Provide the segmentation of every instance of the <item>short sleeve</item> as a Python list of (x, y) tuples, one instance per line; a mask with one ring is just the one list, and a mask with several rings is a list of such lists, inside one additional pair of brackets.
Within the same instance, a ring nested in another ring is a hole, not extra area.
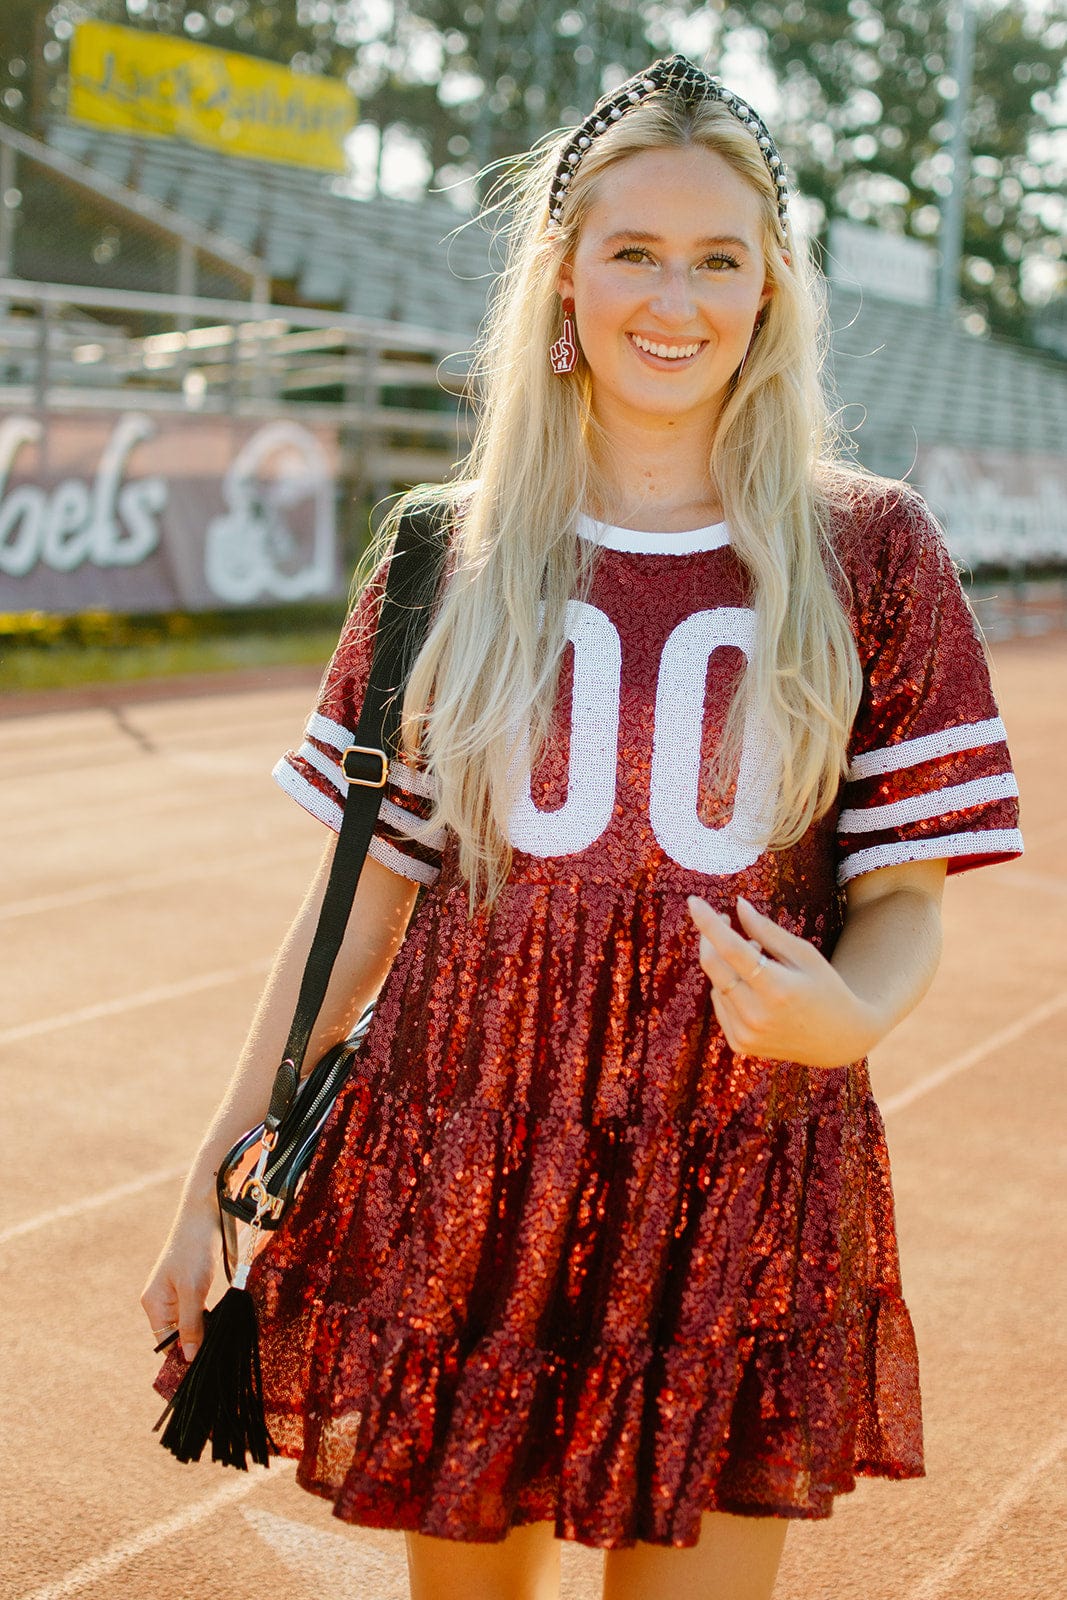
[[(385, 586), (388, 561), (377, 569), (346, 622), (322, 682), (314, 711), (308, 719), (302, 744), (286, 752), (272, 772), (280, 787), (318, 819), (339, 832), (347, 786), (340, 764), (344, 750), (353, 743), (371, 668), (375, 632)], [(422, 766), (394, 758), (390, 761), (380, 811), (367, 853), (385, 867), (419, 884), (430, 885), (438, 879), (445, 831), (428, 825), (434, 794), (431, 777)]]
[(866, 594), (857, 593), (857, 636), (864, 669), (864, 692), (850, 740), (848, 770), (838, 822), (838, 881), (842, 883), (884, 866), (926, 859), (947, 859), (949, 873), (1012, 858), (1024, 848), (1018, 826), (1018, 789), (982, 643), (941, 531), (919, 497), (908, 491), (880, 531), (880, 549), (869, 558)]

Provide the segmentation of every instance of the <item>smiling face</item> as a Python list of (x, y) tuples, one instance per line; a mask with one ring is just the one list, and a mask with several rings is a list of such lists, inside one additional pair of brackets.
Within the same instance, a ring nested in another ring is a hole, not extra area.
[(649, 150), (619, 160), (600, 176), (573, 255), (560, 270), (559, 293), (574, 300), (578, 340), (591, 374), (593, 409), (602, 425), (664, 424), (703, 414), (713, 426), (732, 376), (746, 353), (759, 311), (770, 295), (763, 266), (761, 198), (718, 153), (698, 145), (681, 148)]

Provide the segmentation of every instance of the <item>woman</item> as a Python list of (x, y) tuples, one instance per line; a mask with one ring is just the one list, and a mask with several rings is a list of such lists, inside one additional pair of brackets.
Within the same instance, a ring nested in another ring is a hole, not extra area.
[[(610, 1600), (769, 1597), (789, 1517), (824, 1518), (859, 1476), (923, 1474), (916, 1349), (900, 1286), (884, 1135), (863, 1058), (929, 986), (937, 962), (944, 873), (1018, 854), (1014, 781), (979, 642), (941, 537), (918, 495), (833, 460), (817, 373), (818, 308), (812, 271), (791, 234), (782, 164), (760, 119), (720, 84), (677, 56), (630, 81), (518, 181), (508, 265), (482, 347), (484, 418), (464, 477), (428, 496), (449, 515), (449, 563), (431, 630), (406, 689), (404, 738), (309, 1060), (339, 1038), (380, 990), (360, 1072), (341, 1096), (294, 1214), (255, 1266), (270, 1431), (306, 1486), (351, 1522), (406, 1530), (414, 1596), (539, 1600), (556, 1592), (559, 1538), (603, 1547)], [(177, 1220), (142, 1302), (156, 1331), (179, 1323), (185, 1358), (196, 1348), (216, 1251), (211, 1172), (234, 1137), (262, 1115), (329, 865), (329, 852), (277, 961), (233, 1084), (191, 1172)], [(281, 784), (335, 828), (381, 590), (382, 567), (348, 623), (302, 745), (278, 765)]]

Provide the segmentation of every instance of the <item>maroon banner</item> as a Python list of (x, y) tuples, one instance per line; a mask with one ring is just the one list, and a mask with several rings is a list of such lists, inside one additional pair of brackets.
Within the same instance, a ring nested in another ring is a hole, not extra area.
[(291, 602), (338, 593), (336, 514), (338, 447), (335, 429), (288, 420), (255, 421), (128, 412), (10, 413), (0, 422), (0, 611), (70, 613), (93, 609), (121, 612), (197, 610)]
[(952, 554), (972, 568), (987, 566), (1015, 568), (1062, 566), (1067, 559), (1067, 455), (1000, 449), (967, 449), (952, 445), (919, 445), (913, 480), (943, 523)]

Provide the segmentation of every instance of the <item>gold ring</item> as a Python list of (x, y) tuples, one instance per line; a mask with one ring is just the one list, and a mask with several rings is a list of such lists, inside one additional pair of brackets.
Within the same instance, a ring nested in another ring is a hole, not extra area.
[(180, 1325), (176, 1323), (167, 1325), (160, 1329), (151, 1329), (153, 1336), (158, 1340), (177, 1330)]
[(718, 986), (718, 991), (722, 996), (726, 996), (743, 981), (740, 976), (735, 974), (733, 981), (728, 984)]
[(743, 981), (750, 983), (754, 980), (758, 973), (768, 965), (768, 958), (765, 952), (764, 952), (751, 972)]

